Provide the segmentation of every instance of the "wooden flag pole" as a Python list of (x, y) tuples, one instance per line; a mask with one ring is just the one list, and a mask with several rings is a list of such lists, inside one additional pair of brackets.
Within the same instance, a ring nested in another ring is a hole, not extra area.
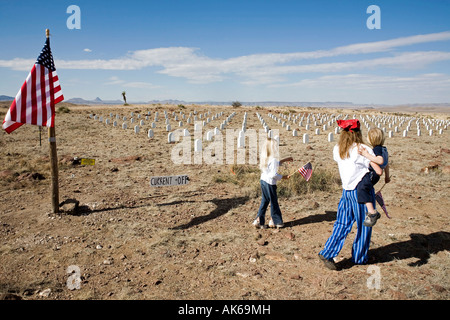
[[(386, 183), (384, 183), (384, 184), (378, 192), (382, 192), (380, 191), (385, 187)], [(393, 176), (389, 177), (391, 178), (395, 177)]]
[[(59, 213), (59, 198), (58, 175), (58, 166), (57, 155), (56, 142), (55, 127), (49, 127), (48, 132), (50, 152), (51, 172), (51, 179), (52, 187), (51, 185), (52, 199), (52, 209), (53, 213)], [(50, 34), (48, 29), (46, 29), (46, 36), (48, 39)]]

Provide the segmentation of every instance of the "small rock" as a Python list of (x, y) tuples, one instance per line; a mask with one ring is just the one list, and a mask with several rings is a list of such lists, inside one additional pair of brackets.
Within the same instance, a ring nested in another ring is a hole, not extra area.
[(236, 272), (236, 275), (241, 277), (244, 278), (248, 278), (250, 275), (248, 273), (244, 273)]
[(66, 199), (65, 201), (60, 204), (60, 206), (63, 212), (68, 213), (76, 213), (78, 209), (79, 205), (79, 201), (75, 199)]
[(41, 174), (36, 172), (34, 173), (27, 172), (22, 174), (17, 177), (17, 181), (30, 180), (42, 180), (46, 178)]
[(107, 258), (109, 259), (105, 259), (103, 262), (104, 265), (112, 265), (113, 263), (113, 258)]
[(439, 285), (433, 284), (432, 287), (434, 290), (440, 293), (442, 293), (446, 291), (447, 290), (443, 287)]
[(25, 289), (23, 293), (23, 295), (28, 296), (34, 295), (33, 294), (33, 290), (31, 289)]
[(271, 253), (273, 254), (268, 254), (264, 257), (266, 258), (273, 261), (278, 262), (286, 262), (287, 260), (287, 258), (280, 254), (276, 253)]
[(7, 294), (1, 294), (0, 296), (0, 300), (22, 300), (24, 299), (20, 296), (15, 294), (9, 293), (5, 293)]
[(291, 232), (288, 232), (287, 234), (286, 232), (284, 236), (288, 239), (291, 240), (293, 240), (295, 239), (295, 235)]
[(218, 242), (214, 241), (209, 245), (212, 247), (217, 247), (218, 246)]
[(433, 163), (430, 163), (426, 166), (421, 169), (421, 173), (422, 172), (426, 174), (428, 174), (432, 171), (435, 171), (439, 169), (439, 167), (440, 163), (436, 162), (431, 162)]
[(290, 279), (297, 280), (303, 280), (302, 276), (298, 274), (293, 274), (295, 275), (291, 275), (290, 278)]
[(48, 289), (45, 289), (39, 293), (39, 296), (43, 297), (47, 297), (51, 294), (51, 290), (50, 288), (46, 288)]
[(258, 245), (263, 246), (268, 244), (268, 242), (263, 238), (262, 238), (258, 240), (257, 243)]
[(256, 261), (259, 257), (259, 255), (257, 251), (256, 253), (254, 253), (250, 256), (249, 261), (249, 262), (253, 263), (257, 262)]
[(309, 209), (316, 209), (320, 207), (318, 206), (320, 206), (318, 202), (311, 200), (306, 202), (306, 207)]
[(101, 249), (103, 248), (99, 243), (96, 247), (96, 249), (100, 250)]
[(154, 284), (154, 285), (158, 285), (162, 283), (162, 280), (159, 279), (155, 281)]

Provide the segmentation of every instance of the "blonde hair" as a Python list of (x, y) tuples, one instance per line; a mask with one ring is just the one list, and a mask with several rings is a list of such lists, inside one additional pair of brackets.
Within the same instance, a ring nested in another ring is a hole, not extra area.
[(379, 145), (383, 145), (385, 141), (385, 137), (384, 133), (381, 129), (377, 128), (373, 128), (368, 131), (368, 140), (370, 144), (374, 147)]
[(260, 158), (260, 169), (263, 170), (267, 169), (268, 163), (270, 159), (271, 158), (275, 158), (277, 159), (279, 155), (278, 148), (278, 143), (275, 139), (268, 137), (264, 143), (261, 149)]
[(345, 159), (350, 157), (350, 150), (354, 143), (357, 143), (358, 145), (363, 143), (363, 141), (362, 134), (360, 130), (354, 130), (350, 131), (346, 130), (344, 130), (340, 133), (339, 142), (338, 140), (339, 154), (341, 159)]

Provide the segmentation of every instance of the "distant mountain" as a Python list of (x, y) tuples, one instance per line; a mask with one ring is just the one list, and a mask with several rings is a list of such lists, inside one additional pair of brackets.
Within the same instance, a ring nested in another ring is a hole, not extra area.
[(11, 101), (15, 99), (15, 97), (8, 96), (4, 95), (0, 95), (0, 101)]
[(74, 98), (64, 101), (66, 102), (74, 104), (82, 104), (86, 105), (101, 104), (123, 104), (123, 101), (119, 100), (103, 100), (98, 97), (93, 100), (86, 100), (82, 98)]
[[(259, 106), (263, 107), (272, 106), (287, 106), (314, 107), (355, 107), (357, 106), (350, 102), (291, 102), (269, 101), (251, 102), (247, 102), (241, 101), (242, 106)], [(176, 105), (180, 104), (217, 105), (231, 105), (233, 101), (202, 101), (190, 102), (179, 100), (168, 99), (166, 100), (154, 100), (148, 101), (130, 102), (130, 104), (167, 104)], [(76, 104), (84, 104), (88, 105), (103, 104), (123, 104), (123, 100), (103, 100), (98, 97), (93, 100), (86, 100), (82, 98), (74, 98), (64, 101), (66, 102)]]
[[(376, 109), (388, 111), (397, 108), (406, 109), (429, 110), (433, 109), (446, 111), (450, 110), (450, 103), (431, 103), (411, 104), (393, 105), (371, 104), (356, 104), (351, 102), (339, 101), (311, 102), (300, 101), (296, 102), (270, 101), (249, 102), (240, 101), (243, 106), (276, 107), (305, 107), (328, 108), (335, 108), (342, 109), (346, 108), (355, 109)], [(171, 99), (166, 100), (136, 101), (129, 102), (129, 104), (150, 104), (188, 105), (192, 104), (201, 105), (232, 106), (232, 101), (199, 101), (193, 102)], [(74, 98), (64, 101), (73, 104), (94, 105), (123, 105), (123, 101), (118, 99), (116, 100), (103, 100), (97, 96), (94, 100), (86, 100), (82, 98)], [(12, 100), (15, 98), (2, 95), (0, 97), (0, 101)]]

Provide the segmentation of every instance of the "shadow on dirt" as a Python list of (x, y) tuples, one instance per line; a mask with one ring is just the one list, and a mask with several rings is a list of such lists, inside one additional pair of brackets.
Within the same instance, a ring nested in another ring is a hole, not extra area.
[(371, 256), (374, 263), (383, 263), (395, 260), (400, 260), (412, 258), (417, 258), (418, 260), (407, 264), (410, 266), (420, 266), (426, 264), (431, 254), (435, 254), (444, 250), (450, 250), (450, 233), (442, 231), (437, 232), (426, 235), (415, 233), (410, 234), (410, 240), (391, 244), (375, 249), (369, 250), (369, 256)]
[[(407, 264), (412, 267), (426, 265), (431, 255), (446, 250), (450, 250), (450, 233), (448, 232), (440, 231), (426, 235), (417, 233), (410, 234), (410, 240), (394, 243), (374, 249), (369, 249), (369, 264), (373, 264), (390, 262), (396, 260), (401, 260), (413, 258), (418, 259)], [(345, 259), (338, 264), (338, 269), (346, 269), (351, 268), (352, 264), (349, 259)]]
[(246, 203), (249, 199), (249, 197), (237, 197), (239, 198), (218, 199), (216, 198), (209, 201), (214, 203), (217, 207), (207, 215), (196, 217), (189, 222), (170, 229), (174, 230), (180, 230), (187, 229), (194, 226), (204, 223), (208, 221), (216, 218), (226, 213), (233, 208), (237, 207)]
[(285, 226), (288, 227), (292, 227), (300, 225), (308, 224), (313, 223), (318, 223), (326, 221), (335, 221), (336, 219), (337, 212), (335, 211), (325, 211), (325, 213), (323, 214), (318, 214), (305, 217), (293, 221), (289, 221), (285, 222)]

